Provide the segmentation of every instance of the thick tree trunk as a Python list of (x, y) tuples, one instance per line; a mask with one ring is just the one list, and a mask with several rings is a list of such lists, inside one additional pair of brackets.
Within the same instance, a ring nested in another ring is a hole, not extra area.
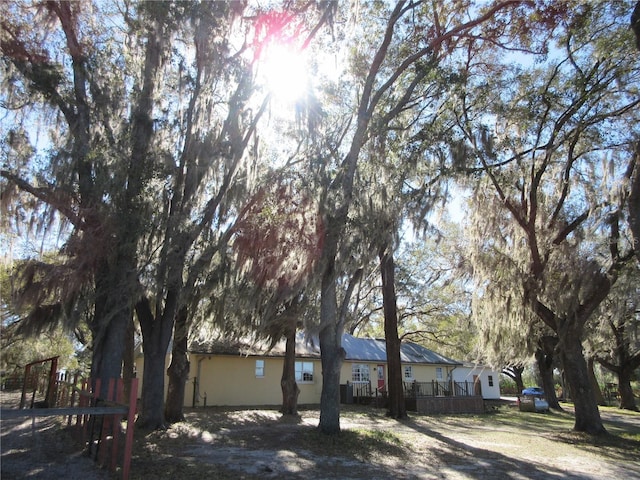
[(553, 377), (553, 355), (544, 352), (543, 348), (537, 348), (535, 354), (535, 356), (539, 372), (543, 389), (545, 393), (545, 397), (549, 405), (549, 407), (558, 410), (562, 410), (559, 404), (555, 391), (555, 385)]
[(166, 428), (164, 412), (165, 361), (172, 330), (170, 326), (163, 328), (157, 324), (160, 320), (154, 318), (146, 298), (142, 298), (136, 305), (136, 311), (141, 327), (143, 339), (144, 366), (142, 379), (143, 385), (141, 403), (141, 411), (136, 424), (145, 429), (162, 429)]
[(575, 331), (567, 331), (561, 351), (561, 355), (575, 410), (575, 419), (574, 430), (595, 435), (607, 434), (606, 430), (602, 422), (588, 374), (587, 364), (584, 357), (579, 332)]
[(127, 331), (132, 322), (133, 316), (132, 306), (130, 272), (135, 271), (131, 266), (135, 263), (130, 259), (122, 256), (112, 265), (103, 265), (96, 276), (95, 288), (96, 288), (95, 314), (91, 327), (93, 338), (93, 346), (91, 376), (94, 380), (100, 378), (103, 382), (121, 377)]
[(173, 341), (171, 363), (168, 369), (168, 379), (167, 400), (165, 406), (165, 418), (168, 423), (175, 423), (184, 421), (184, 415), (183, 410), (186, 387), (190, 368), (188, 353), (188, 328), (187, 321), (188, 315), (187, 308), (183, 308), (179, 311), (174, 328), (174, 337)]
[(603, 395), (595, 374), (594, 364), (595, 362), (593, 358), (589, 358), (587, 361), (587, 365), (590, 382), (592, 387), (597, 404), (601, 406), (606, 406), (606, 401)]
[(345, 355), (341, 344), (342, 336), (342, 324), (339, 320), (335, 280), (333, 276), (333, 268), (335, 260), (323, 271), (321, 298), (321, 329), (319, 333), (319, 339), (321, 354), (322, 374), (323, 382), (321, 394), (319, 429), (323, 434), (336, 434), (340, 432), (340, 371)]
[(166, 428), (164, 413), (164, 387), (166, 351), (148, 346), (150, 347), (144, 347), (144, 356), (143, 385), (140, 414), (136, 423), (140, 428), (153, 430)]
[(338, 339), (338, 335), (334, 325), (329, 325), (320, 331), (319, 338), (320, 342), (323, 386), (322, 384), (319, 428), (322, 433), (327, 434), (336, 434), (340, 432), (340, 394), (339, 387), (341, 366), (344, 358), (344, 351)]
[(296, 353), (295, 348), (297, 318), (293, 317), (287, 320), (288, 322), (285, 334), (286, 340), (286, 344), (285, 355), (281, 380), (281, 386), (283, 398), (283, 402), (281, 412), (285, 415), (298, 415), (297, 406), (298, 398), (300, 391), (295, 378), (295, 358)]
[(403, 376), (400, 352), (401, 343), (398, 334), (397, 303), (395, 287), (395, 265), (393, 255), (386, 247), (382, 247), (379, 253), (382, 283), (385, 339), (386, 345), (388, 382), (389, 406), (387, 416), (398, 419), (406, 418), (407, 414), (403, 388)]
[(634, 411), (638, 411), (638, 408), (635, 402), (635, 399), (631, 385), (631, 379), (635, 369), (624, 366), (618, 370), (618, 387), (620, 398), (620, 408)]
[(128, 326), (132, 321), (130, 310), (124, 309), (111, 317), (107, 327), (103, 330), (101, 339), (93, 345), (91, 376), (94, 380), (100, 378), (103, 383), (111, 379), (120, 379), (122, 371), (122, 364), (126, 334)]

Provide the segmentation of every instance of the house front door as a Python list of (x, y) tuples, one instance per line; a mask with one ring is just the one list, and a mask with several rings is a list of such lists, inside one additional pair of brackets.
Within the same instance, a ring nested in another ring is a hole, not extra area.
[(383, 365), (379, 365), (377, 366), (378, 386), (378, 390), (382, 391), (385, 387), (385, 366)]

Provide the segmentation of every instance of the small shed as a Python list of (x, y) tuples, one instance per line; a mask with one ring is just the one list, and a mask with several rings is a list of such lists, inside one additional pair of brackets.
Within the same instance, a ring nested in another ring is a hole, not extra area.
[(465, 361), (462, 365), (457, 367), (453, 370), (452, 375), (453, 380), (457, 382), (473, 382), (476, 393), (480, 394), (484, 400), (499, 400), (501, 395), (500, 392), (499, 378), (500, 373), (490, 367)]

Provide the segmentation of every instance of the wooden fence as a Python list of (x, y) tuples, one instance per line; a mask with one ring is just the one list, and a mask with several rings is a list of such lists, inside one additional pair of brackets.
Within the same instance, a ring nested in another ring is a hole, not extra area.
[(481, 396), (442, 396), (440, 397), (415, 397), (406, 399), (408, 410), (429, 414), (448, 414), (471, 413), (484, 413), (484, 402)]
[(106, 384), (100, 380), (82, 379), (77, 375), (57, 374), (54, 381), (47, 389), (47, 408), (9, 409), (2, 409), (1, 418), (31, 417), (35, 423), (35, 417), (58, 416), (67, 417), (67, 424), (76, 438), (87, 452), (99, 465), (108, 467), (113, 473), (120, 462), (122, 467), (122, 480), (128, 480), (130, 473), (138, 384), (138, 378), (132, 379), (129, 388), (128, 399), (125, 399), (125, 386), (122, 379), (110, 379)]

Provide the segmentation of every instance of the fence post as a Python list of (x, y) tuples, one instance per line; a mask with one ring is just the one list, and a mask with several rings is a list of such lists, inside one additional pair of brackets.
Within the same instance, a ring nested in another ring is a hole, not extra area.
[(195, 408), (196, 404), (197, 396), (196, 398), (197, 392), (197, 377), (194, 377), (193, 382), (193, 392), (192, 403), (192, 407)]
[[(102, 384), (100, 377), (97, 379), (90, 379), (87, 386), (90, 392), (88, 398), (89, 406), (96, 407), (101, 390)], [(89, 438), (89, 454), (91, 454), (93, 447), (93, 437), (96, 417), (92, 415), (85, 415), (83, 441), (84, 441), (86, 437), (87, 429), (90, 429)], [(99, 444), (95, 448), (99, 448)]]
[[(122, 414), (117, 414), (113, 416), (113, 430), (111, 466), (111, 472), (116, 470), (118, 452), (119, 440), (121, 433), (121, 425)], [(115, 403), (123, 403), (124, 379), (116, 379), (116, 390), (114, 396)]]
[(31, 367), (30, 363), (29, 365), (26, 365), (25, 370), (23, 381), (22, 392), (20, 404), (20, 409), (23, 409), (25, 405), (26, 399), (26, 391)]
[(127, 426), (125, 440), (123, 464), (123, 474), (122, 476), (123, 480), (128, 480), (129, 476), (133, 443), (133, 435), (135, 418), (137, 401), (138, 378), (131, 379), (131, 384), (129, 396), (129, 408), (127, 416)]
[[(101, 425), (98, 442), (98, 449), (97, 454), (98, 464), (102, 466), (107, 466), (107, 457), (109, 449), (111, 443), (108, 438), (114, 418), (114, 415), (101, 415), (100, 417)], [(96, 394), (96, 405), (97, 407), (100, 399), (105, 407), (108, 406), (109, 402), (112, 398), (114, 390), (114, 378), (108, 379), (106, 392), (102, 393), (102, 400)]]
[(45, 397), (45, 403), (47, 407), (53, 407), (55, 404), (56, 390), (56, 375), (57, 371), (58, 357), (52, 357), (50, 369), (48, 377), (48, 383), (46, 392)]
[[(91, 389), (91, 380), (84, 379), (81, 384), (81, 389), (78, 393), (79, 395), (79, 406), (83, 407), (90, 405), (91, 401), (90, 395)], [(86, 443), (87, 431), (88, 415), (84, 414), (80, 414), (77, 418), (77, 424), (79, 427), (79, 435), (84, 446)]]

